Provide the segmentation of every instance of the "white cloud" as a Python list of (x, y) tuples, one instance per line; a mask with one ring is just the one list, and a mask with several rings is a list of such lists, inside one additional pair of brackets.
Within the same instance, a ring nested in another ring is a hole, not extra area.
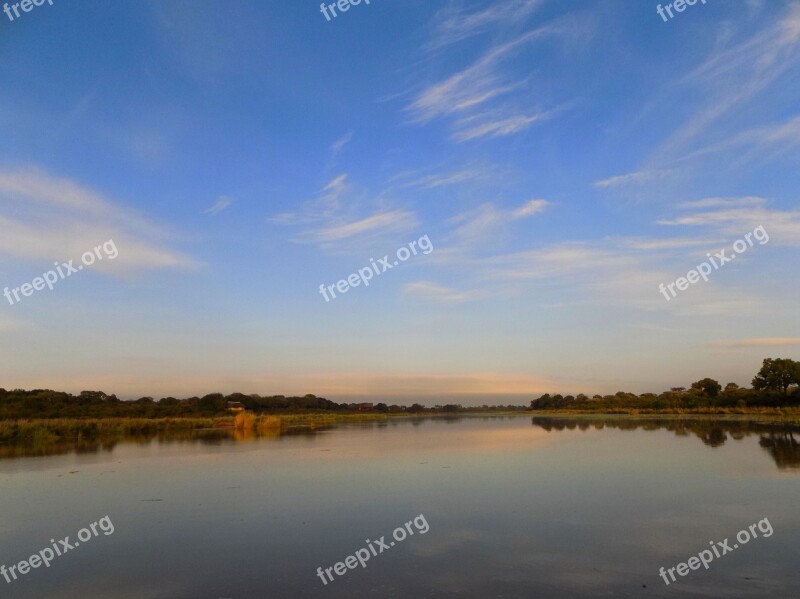
[(417, 227), (419, 223), (414, 212), (402, 209), (391, 209), (384, 201), (378, 202), (378, 207), (350, 184), (346, 173), (342, 173), (327, 183), (322, 189), (319, 196), (304, 204), (300, 212), (279, 214), (269, 219), (273, 224), (303, 226), (303, 230), (296, 234), (292, 239), (297, 243), (306, 243), (315, 244), (326, 249), (341, 249), (342, 242), (353, 241), (357, 244), (372, 240), (379, 236), (404, 232)]
[(509, 136), (525, 130), (537, 122), (551, 117), (552, 112), (544, 112), (532, 115), (516, 115), (496, 120), (487, 120), (474, 125), (470, 124), (478, 117), (471, 117), (467, 119), (462, 119), (457, 122), (458, 129), (453, 135), (453, 139), (460, 142), (467, 141), (483, 137), (489, 137), (493, 138)]
[(184, 268), (195, 266), (196, 262), (187, 256), (168, 247), (167, 240), (173, 236), (167, 229), (69, 179), (57, 178), (37, 168), (0, 172), (0, 252), (23, 259), (36, 261), (73, 258), (112, 238), (119, 251), (118, 259), (98, 263), (94, 270), (113, 272), (169, 267)]
[(320, 229), (309, 235), (310, 239), (319, 243), (335, 241), (366, 233), (400, 231), (404, 231), (416, 226), (416, 219), (413, 213), (401, 209), (389, 212), (377, 213), (357, 221), (337, 224)]
[(677, 171), (673, 169), (658, 169), (654, 170), (643, 170), (609, 178), (595, 182), (594, 186), (600, 188), (608, 188), (623, 187), (633, 185), (641, 185), (649, 183), (675, 175)]
[(494, 3), (486, 8), (471, 12), (466, 11), (451, 5), (439, 11), (434, 18), (434, 26), (436, 30), (436, 35), (431, 45), (435, 48), (462, 41), (470, 37), (490, 31), (498, 26), (507, 25), (516, 25), (534, 13), (538, 7), (542, 4), (542, 0), (506, 0), (501, 3)]
[(211, 207), (204, 211), (204, 214), (208, 214), (214, 216), (227, 208), (232, 204), (233, 200), (232, 198), (225, 196), (220, 196), (216, 201)]
[(720, 340), (709, 343), (710, 346), (725, 349), (739, 349), (750, 348), (773, 347), (785, 347), (800, 346), (800, 338), (796, 337), (775, 337), (771, 338), (756, 338), (732, 340)]
[[(656, 159), (662, 160), (668, 157), (675, 159), (688, 154), (688, 145), (705, 134), (712, 125), (718, 124), (725, 129), (730, 129), (732, 123), (738, 120), (723, 118), (735, 111), (739, 111), (800, 64), (800, 4), (791, 2), (787, 13), (768, 27), (721, 51), (717, 51), (685, 78), (684, 83), (695, 88), (695, 93), (707, 101), (698, 104), (698, 108), (694, 115), (663, 144)], [(791, 84), (794, 79), (786, 78), (787, 83)], [(732, 137), (728, 131), (725, 136)]]
[(545, 210), (549, 203), (547, 200), (541, 199), (531, 199), (521, 207), (512, 212), (512, 217), (516, 219), (525, 218), (539, 213)]
[(754, 196), (749, 196), (738, 198), (718, 198), (720, 197), (706, 198), (701, 200), (685, 202), (678, 204), (677, 208), (696, 209), (722, 207), (761, 206), (766, 204), (766, 199)]
[(721, 243), (721, 239), (707, 238), (681, 238), (659, 239), (631, 238), (624, 238), (620, 240), (621, 245), (636, 250), (650, 251), (671, 250), (698, 247), (706, 247)]
[(682, 205), (697, 208), (719, 208), (686, 214), (674, 218), (659, 220), (659, 224), (670, 226), (682, 226), (705, 227), (728, 236), (739, 238), (758, 227), (763, 226), (770, 238), (769, 242), (773, 245), (800, 245), (800, 209), (788, 210), (774, 210), (767, 208), (765, 199), (756, 197), (729, 198), (709, 198), (701, 201)]
[(440, 303), (461, 303), (478, 299), (486, 294), (478, 291), (460, 292), (454, 289), (443, 286), (431, 281), (418, 281), (405, 285), (404, 290), (405, 294), (429, 301)]
[(501, 65), (527, 44), (553, 32), (553, 27), (543, 27), (528, 32), (513, 39), (493, 46), (470, 65), (442, 80), (423, 89), (407, 107), (415, 122), (424, 123), (440, 117), (459, 116), (453, 125), (452, 139), (462, 142), (483, 137), (498, 137), (511, 135), (522, 131), (552, 114), (536, 109), (523, 110), (503, 104), (498, 105), (496, 101), (524, 87), (525, 79), (510, 80), (502, 71)]
[(457, 244), (471, 246), (479, 241), (498, 236), (504, 227), (515, 221), (541, 213), (549, 205), (548, 201), (541, 199), (532, 199), (516, 209), (501, 209), (490, 203), (485, 203), (472, 210), (466, 211), (448, 219), (448, 224), (459, 225), (453, 232)]
[(430, 189), (461, 184), (471, 181), (476, 181), (486, 178), (488, 174), (485, 170), (477, 168), (467, 168), (457, 171), (443, 172), (419, 176), (417, 173), (402, 173), (394, 177), (393, 180), (401, 181), (400, 187), (414, 187), (424, 189)]
[(339, 139), (332, 144), (330, 148), (332, 157), (334, 157), (352, 140), (354, 135), (353, 131), (349, 131)]

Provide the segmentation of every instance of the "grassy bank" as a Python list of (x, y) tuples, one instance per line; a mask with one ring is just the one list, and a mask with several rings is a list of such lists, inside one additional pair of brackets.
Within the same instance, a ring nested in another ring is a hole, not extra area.
[(691, 417), (704, 418), (711, 420), (748, 420), (800, 425), (800, 408), (796, 407), (772, 408), (756, 407), (748, 408), (704, 408), (682, 409), (628, 409), (606, 410), (571, 409), (541, 410), (529, 411), (525, 413), (532, 416), (556, 417), (605, 416), (651, 417), (653, 416), (679, 418)]
[(0, 443), (11, 444), (74, 440), (156, 434), (165, 432), (189, 431), (213, 428), (230, 428), (240, 432), (253, 431), (257, 433), (297, 427), (315, 428), (340, 422), (374, 420), (386, 420), (394, 415), (362, 413), (313, 413), (267, 415), (244, 412), (234, 416), (226, 416), (211, 418), (98, 418), (76, 419), (65, 418), (43, 419), (16, 419), (0, 420)]
[(89, 438), (154, 434), (162, 432), (180, 430), (184, 431), (223, 426), (231, 426), (233, 418), (173, 418), (155, 419), (133, 418), (81, 419), (34, 419), (0, 420), (0, 443), (32, 443), (70, 439), (79, 440)]

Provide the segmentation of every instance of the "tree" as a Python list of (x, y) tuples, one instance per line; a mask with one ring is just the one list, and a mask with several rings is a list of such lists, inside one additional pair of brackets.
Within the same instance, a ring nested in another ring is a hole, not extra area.
[(718, 395), (722, 388), (719, 382), (710, 378), (705, 378), (692, 384), (691, 389), (702, 393), (709, 397), (715, 397)]
[(548, 404), (551, 398), (550, 394), (546, 393), (537, 399), (531, 400), (530, 409), (535, 409), (538, 407), (546, 407)]
[(786, 395), (790, 386), (796, 384), (800, 384), (800, 363), (790, 359), (772, 359), (768, 358), (763, 361), (761, 369), (752, 381), (753, 388), (757, 390), (779, 390)]

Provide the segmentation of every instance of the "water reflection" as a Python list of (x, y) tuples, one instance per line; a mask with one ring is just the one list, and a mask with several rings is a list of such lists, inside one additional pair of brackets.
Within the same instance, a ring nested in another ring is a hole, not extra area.
[(779, 468), (783, 469), (796, 468), (800, 468), (800, 443), (794, 438), (795, 431), (786, 431), (784, 432), (772, 432), (768, 435), (761, 435), (759, 442), (760, 446), (766, 450), (773, 458)]
[(585, 431), (590, 429), (601, 430), (605, 428), (624, 430), (644, 430), (648, 431), (663, 430), (671, 431), (677, 436), (696, 436), (707, 446), (714, 448), (724, 445), (730, 438), (736, 441), (755, 435), (759, 435), (759, 444), (773, 459), (779, 469), (800, 469), (800, 444), (794, 435), (800, 435), (800, 426), (792, 424), (741, 420), (723, 420), (680, 418), (639, 418), (579, 416), (574, 418), (562, 417), (537, 417), (532, 417), (532, 424), (548, 431), (578, 430)]
[[(449, 414), (445, 416), (430, 417), (422, 416), (376, 420), (332, 422), (328, 421), (313, 422), (277, 428), (236, 429), (232, 427), (207, 429), (142, 432), (134, 434), (102, 435), (81, 435), (78, 439), (54, 440), (46, 437), (13, 444), (0, 444), (0, 459), (47, 456), (65, 454), (90, 454), (109, 453), (122, 444), (145, 446), (155, 444), (164, 446), (188, 444), (214, 445), (238, 444), (277, 441), (288, 436), (315, 436), (334, 429), (385, 429), (410, 424), (415, 428), (432, 419), (449, 425), (463, 420), (502, 421), (519, 418), (519, 416), (465, 416)], [(533, 425), (547, 431), (616, 429), (626, 431), (642, 430), (646, 431), (669, 430), (679, 437), (695, 436), (705, 445), (712, 448), (720, 447), (731, 440), (738, 441), (754, 435), (759, 435), (759, 444), (772, 458), (779, 469), (800, 469), (800, 426), (786, 423), (745, 420), (718, 420), (703, 418), (593, 416), (582, 415), (574, 417), (533, 416), (531, 421)]]
[[(289, 436), (313, 436), (337, 427), (384, 428), (399, 421), (360, 421), (335, 424), (324, 420), (319, 422), (310, 421), (306, 423), (280, 427), (246, 428), (227, 427), (202, 429), (177, 429), (165, 431), (150, 431), (131, 433), (82, 432), (78, 437), (69, 439), (56, 439), (48, 435), (38, 435), (14, 442), (0, 443), (0, 459), (49, 456), (68, 454), (90, 454), (109, 453), (122, 444), (135, 445), (144, 447), (152, 444), (165, 445), (197, 444), (219, 446), (227, 444), (249, 443), (276, 440)], [(415, 418), (417, 422), (426, 418)]]

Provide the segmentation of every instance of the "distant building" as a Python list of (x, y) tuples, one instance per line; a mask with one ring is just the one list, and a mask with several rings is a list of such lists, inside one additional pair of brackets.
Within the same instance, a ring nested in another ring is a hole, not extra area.
[(373, 403), (358, 403), (356, 404), (350, 404), (348, 408), (358, 411), (373, 411)]
[(226, 408), (228, 411), (237, 412), (245, 411), (245, 406), (241, 402), (229, 401), (226, 404)]

